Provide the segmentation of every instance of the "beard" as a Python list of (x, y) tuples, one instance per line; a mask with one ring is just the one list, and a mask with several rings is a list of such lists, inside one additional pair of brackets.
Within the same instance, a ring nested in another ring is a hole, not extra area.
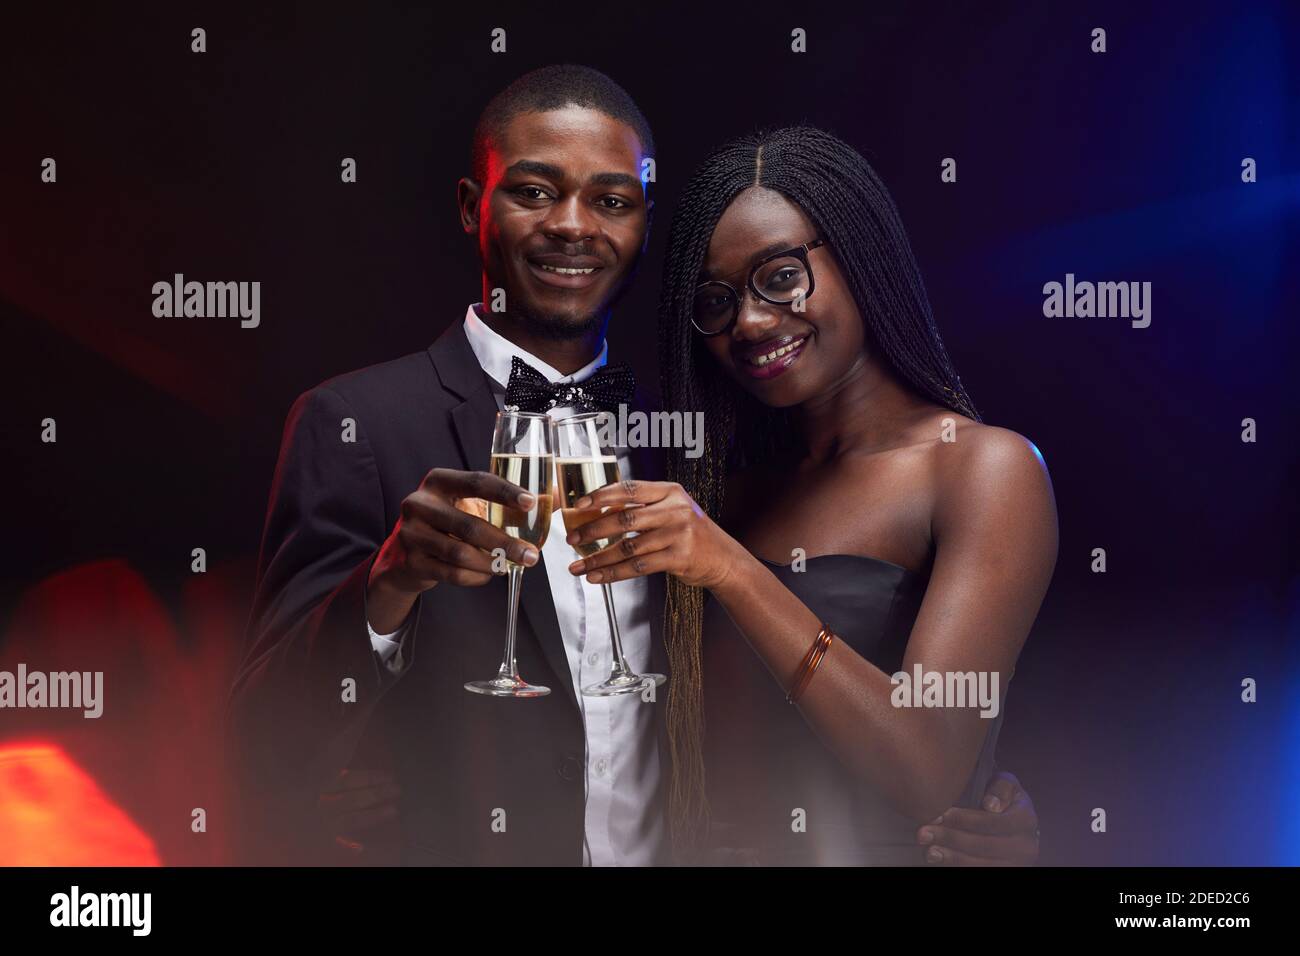
[(593, 311), (587, 314), (562, 313), (543, 311), (532, 307), (525, 301), (513, 311), (527, 330), (536, 337), (559, 341), (586, 337), (598, 331), (607, 319), (612, 309), (626, 296), (638, 269), (634, 266), (622, 280), (613, 293)]
[(586, 337), (598, 331), (604, 322), (612, 303), (607, 303), (600, 309), (584, 315), (563, 314), (536, 310), (525, 304), (518, 307), (515, 311), (518, 318), (529, 333), (539, 338), (559, 341)]

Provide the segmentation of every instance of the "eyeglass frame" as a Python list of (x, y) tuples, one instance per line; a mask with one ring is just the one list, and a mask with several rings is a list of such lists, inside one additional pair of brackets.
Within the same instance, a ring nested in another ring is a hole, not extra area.
[[(697, 285), (692, 300), (691, 323), (696, 332), (705, 337), (712, 337), (728, 333), (738, 320), (742, 296), (740, 292), (728, 282), (720, 279), (712, 279)], [(731, 319), (720, 329), (712, 332), (701, 329), (695, 319), (693, 303), (694, 297), (706, 286), (715, 284), (725, 286), (732, 293), (734, 300)], [(745, 285), (757, 299), (772, 305), (789, 306), (796, 300), (781, 301), (768, 298), (754, 285), (754, 278), (758, 270), (770, 262), (785, 257), (799, 258), (808, 276), (808, 288), (803, 296), (805, 301), (812, 296), (815, 286), (815, 277), (807, 256), (812, 250), (822, 246), (829, 246), (829, 241), (823, 238), (818, 238), (791, 248), (765, 257), (751, 267)]]

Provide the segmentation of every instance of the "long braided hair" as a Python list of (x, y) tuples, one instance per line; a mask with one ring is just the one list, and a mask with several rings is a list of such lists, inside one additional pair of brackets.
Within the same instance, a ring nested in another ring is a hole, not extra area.
[[(668, 480), (680, 483), (712, 520), (720, 521), (727, 471), (799, 452), (803, 447), (793, 409), (772, 409), (758, 402), (722, 375), (691, 324), (694, 294), (714, 229), (726, 208), (740, 192), (755, 185), (775, 190), (800, 207), (829, 244), (866, 325), (867, 340), (903, 380), (924, 397), (980, 422), (979, 416), (942, 344), (911, 247), (890, 194), (868, 162), (845, 142), (817, 128), (793, 127), (750, 134), (722, 146), (695, 171), (675, 212), (670, 231), (659, 310), (661, 380), (665, 408), (705, 414), (703, 454), (689, 459), (680, 448), (668, 452)], [(672, 674), (667, 717), (673, 769), (669, 793), (670, 827), (677, 860), (690, 862), (708, 828), (708, 810), (704, 779), (701, 638), (704, 592), (669, 575), (665, 613), (665, 632)]]

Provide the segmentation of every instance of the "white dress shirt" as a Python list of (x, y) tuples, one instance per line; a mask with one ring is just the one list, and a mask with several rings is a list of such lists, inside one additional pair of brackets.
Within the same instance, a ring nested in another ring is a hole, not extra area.
[[(584, 865), (647, 865), (653, 861), (666, 839), (664, 821), (653, 800), (661, 777), (652, 704), (643, 703), (639, 694), (605, 697), (583, 697), (581, 687), (607, 679), (612, 667), (612, 645), (601, 587), (569, 572), (567, 566), (579, 557), (568, 543), (561, 513), (556, 508), (542, 554), (575, 691), (583, 711), (586, 741)], [(569, 376), (562, 373), (493, 331), (480, 319), (481, 303), (469, 306), (463, 325), (471, 348), (490, 381), (500, 410), (513, 359), (516, 355), (553, 383), (582, 381), (606, 362), (607, 342), (593, 361)], [(652, 635), (647, 581), (640, 577), (612, 584), (625, 659), (636, 673), (645, 673), (651, 669)], [(378, 635), (368, 624), (372, 646), (392, 673), (401, 672), (406, 626), (389, 635)], [(621, 477), (631, 477), (633, 471), (626, 449), (617, 449)], [(572, 407), (558, 407), (549, 414), (557, 420), (576, 412)]]

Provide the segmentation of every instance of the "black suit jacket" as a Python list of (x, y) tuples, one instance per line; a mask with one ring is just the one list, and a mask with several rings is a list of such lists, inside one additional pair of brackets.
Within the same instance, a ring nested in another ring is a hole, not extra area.
[[(495, 675), (504, 641), (507, 591), (504, 575), (481, 587), (437, 586), (421, 595), (414, 609), (404, 671), (395, 677), (382, 668), (369, 643), (364, 594), (371, 563), (399, 518), (400, 505), (433, 466), (486, 471), (497, 404), (459, 321), (426, 350), (334, 378), (298, 396), (288, 415), (268, 507), (244, 657), (228, 703), (228, 740), (238, 794), (241, 857), (246, 862), (324, 862), (330, 845), (316, 811), (318, 792), (351, 763), (381, 761), (403, 788), (399, 812), (402, 863), (581, 865), (584, 822), (584, 730), (543, 561), (524, 574), (516, 656), (524, 678), (553, 688), (544, 698), (518, 700), (483, 697), (465, 692), (463, 683)], [(663, 574), (650, 576), (654, 671), (669, 673), (662, 635)], [(657, 702), (628, 705), (654, 707), (662, 775), (656, 803), (661, 813), (669, 770), (663, 715), (667, 694), (661, 688)], [(663, 475), (658, 450), (632, 449), (637, 477), (653, 479)], [(343, 442), (344, 418), (355, 421), (355, 442)], [(355, 681), (355, 702), (342, 699), (348, 679)], [(649, 393), (638, 388), (637, 405), (652, 407)]]

